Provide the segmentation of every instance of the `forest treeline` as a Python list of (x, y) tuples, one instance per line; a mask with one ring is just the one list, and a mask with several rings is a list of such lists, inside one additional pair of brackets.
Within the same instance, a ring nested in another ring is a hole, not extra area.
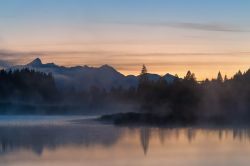
[[(161, 79), (156, 82), (149, 81), (147, 77), (147, 71), (145, 65), (142, 70), (140, 83), (138, 87), (136, 96), (140, 99), (141, 110), (147, 111), (143, 120), (149, 121), (153, 123), (163, 123), (170, 122), (191, 123), (210, 122), (223, 124), (224, 123), (246, 123), (250, 122), (250, 70), (243, 73), (239, 71), (231, 78), (229, 80), (225, 74), (224, 78), (220, 72), (219, 72), (216, 79), (200, 81), (197, 81), (194, 73), (189, 70), (183, 79), (176, 77), (173, 83), (167, 83), (165, 80)], [(135, 114), (134, 117), (138, 122), (141, 117)], [(156, 118), (151, 118), (153, 116)]]
[[(217, 79), (207, 80), (199, 82), (195, 79), (195, 74), (189, 70), (184, 78), (176, 77), (173, 82), (166, 82), (163, 78), (156, 81), (151, 81), (148, 77), (146, 66), (144, 65), (140, 75), (139, 86), (126, 89), (121, 87), (111, 88), (111, 90), (101, 89), (97, 87), (93, 87), (86, 91), (77, 91), (73, 88), (70, 90), (63, 90), (57, 88), (52, 74), (47, 74), (32, 70), (26, 69), (11, 71), (0, 70), (0, 109), (1, 113), (6, 113), (3, 108), (9, 108), (5, 105), (24, 105), (41, 107), (52, 108), (45, 113), (64, 113), (61, 109), (68, 108), (73, 115), (75, 109), (79, 110), (78, 113), (83, 113), (87, 110), (106, 109), (116, 108), (119, 113), (119, 108), (133, 108), (138, 112), (135, 114), (127, 114), (127, 118), (131, 121), (149, 121), (155, 123), (178, 122), (183, 122), (190, 123), (202, 121), (212, 121), (217, 123), (232, 122), (246, 122), (250, 121), (250, 70), (243, 73), (239, 71), (231, 78), (223, 77), (219, 71)], [(135, 107), (126, 107), (128, 104)], [(124, 116), (119, 118), (124, 121)], [(127, 109), (128, 112), (135, 111)]]
[(0, 100), (3, 101), (24, 102), (48, 102), (57, 100), (58, 95), (58, 91), (55, 84), (52, 74), (47, 74), (40, 72), (32, 70), (27, 69), (23, 69), (21, 70), (9, 71), (1, 70), (0, 73)]

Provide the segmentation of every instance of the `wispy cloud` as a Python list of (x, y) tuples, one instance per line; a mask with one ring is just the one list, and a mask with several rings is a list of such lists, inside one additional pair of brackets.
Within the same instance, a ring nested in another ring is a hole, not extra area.
[(8, 50), (0, 49), (0, 68), (5, 68), (15, 65), (19, 64), (22, 58), (23, 59), (32, 57), (36, 57), (38, 55), (32, 52), (26, 52), (12, 51)]
[(52, 56), (50, 55), (57, 56), (62, 56), (65, 58), (70, 58), (71, 55), (77, 55), (81, 57), (90, 57), (97, 56), (101, 58), (106, 56), (111, 58), (116, 57), (145, 57), (157, 56), (158, 57), (168, 57), (175, 56), (173, 57), (180, 56), (195, 56), (199, 57), (206, 56), (224, 56), (228, 57), (235, 56), (249, 56), (250, 52), (244, 51), (246, 52), (193, 52), (181, 52), (177, 53), (173, 52), (158, 52), (138, 53), (129, 52), (109, 51), (100, 51), (102, 50), (96, 51), (91, 51), (93, 50), (85, 51), (34, 51), (30, 51), (24, 52), (26, 51), (20, 52), (22, 51), (1, 50), (0, 48), (0, 58), (3, 59), (10, 59), (27, 58), (47, 56)]
[(214, 31), (231, 32), (249, 32), (248, 30), (244, 30), (235, 26), (231, 25), (224, 24), (220, 23), (199, 23), (183, 22), (177, 22), (173, 23), (168, 23), (167, 25), (172, 27), (188, 29), (200, 30), (207, 31)]
[[(210, 53), (204, 52), (184, 53), (170, 53), (166, 52), (158, 53), (143, 53), (123, 52), (101, 51), (43, 51), (25, 52), (5, 50), (0, 50), (0, 67), (7, 67), (13, 65), (23, 64), (27, 63), (35, 58), (39, 57), (48, 62), (53, 62), (68, 66), (81, 65), (90, 65), (97, 66), (108, 63), (108, 64), (117, 66), (122, 67), (131, 67), (131, 65), (137, 65), (140, 63), (147, 62), (151, 64), (156, 63), (160, 66), (162, 64), (170, 66), (177, 65), (193, 65), (193, 66), (210, 64), (223, 63), (221, 62), (214, 62), (215, 58), (219, 57), (223, 57), (223, 61), (226, 58), (233, 59), (239, 57), (244, 58), (249, 56), (250, 52), (216, 52)], [(214, 59), (209, 62), (204, 62), (201, 60), (196, 60), (202, 58), (202, 59), (210, 57)], [(191, 56), (194, 60), (189, 63), (187, 58), (185, 61), (181, 60)], [(233, 64), (236, 62), (224, 62), (224, 64)], [(174, 62), (171, 58), (176, 57), (176, 59)], [(154, 57), (154, 60), (151, 58)]]
[(2, 49), (0, 49), (0, 58), (7, 58), (9, 59), (16, 58), (20, 57), (25, 56), (35, 55), (37, 53), (35, 52), (24, 52), (14, 51)]
[(119, 22), (112, 22), (115, 24), (127, 24), (134, 25), (149, 26), (168, 27), (175, 28), (188, 29), (204, 31), (210, 31), (229, 32), (250, 32), (250, 30), (249, 29), (245, 29), (234, 25), (223, 23), (210, 22), (206, 23), (190, 22), (153, 22), (155, 21), (149, 22), (121, 22), (117, 21)]
[(92, 56), (96, 55), (97, 56), (116, 56), (123, 57), (121, 56), (131, 57), (135, 56), (139, 57), (156, 56), (245, 56), (250, 54), (250, 51), (240, 52), (242, 51), (236, 52), (187, 52), (181, 52), (177, 53), (173, 52), (158, 52), (138, 53), (129, 52), (109, 51), (91, 51), (93, 50), (85, 51), (28, 51), (26, 52), (6, 50), (0, 49), (0, 58), (6, 58), (10, 59), (24, 57), (48, 56), (50, 55), (63, 56), (70, 57), (70, 55), (78, 55), (82, 56), (87, 55)]

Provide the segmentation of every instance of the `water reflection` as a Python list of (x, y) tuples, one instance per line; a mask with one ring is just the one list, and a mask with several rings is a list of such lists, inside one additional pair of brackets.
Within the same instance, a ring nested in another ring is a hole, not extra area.
[(143, 149), (145, 155), (146, 155), (148, 151), (150, 138), (151, 134), (151, 130), (150, 128), (146, 128), (144, 127), (140, 129), (140, 137), (141, 145)]
[(89, 125), (86, 124), (82, 125), (74, 125), (70, 126), (66, 125), (58, 126), (25, 126), (17, 127), (19, 126), (0, 127), (0, 154), (5, 154), (9, 152), (16, 151), (22, 149), (29, 149), (40, 156), (45, 148), (49, 149), (54, 150), (59, 147), (69, 145), (82, 145), (86, 147), (90, 146), (94, 144), (100, 144), (107, 147), (112, 145), (116, 143), (121, 134), (120, 130), (117, 129), (111, 126), (105, 125)]
[(80, 145), (84, 147), (88, 147), (94, 145), (100, 145), (108, 147), (113, 145), (117, 143), (125, 137), (127, 132), (128, 131), (132, 132), (132, 135), (139, 135), (141, 147), (145, 155), (146, 155), (149, 150), (151, 137), (154, 136), (154, 137), (158, 136), (160, 142), (163, 146), (168, 140), (172, 139), (179, 140), (180, 135), (184, 139), (186, 139), (190, 143), (195, 142), (197, 134), (200, 138), (200, 136), (217, 138), (219, 140), (231, 139), (237, 141), (242, 141), (246, 140), (250, 141), (250, 129), (242, 129), (238, 128), (226, 129), (221, 129), (211, 128), (203, 129), (185, 128), (187, 129), (179, 128), (174, 128), (170, 129), (164, 128), (153, 128), (145, 127), (129, 129), (130, 128), (115, 127), (111, 125), (106, 125), (100, 124), (90, 125), (82, 124), (84, 125), (60, 126), (34, 126), (36, 127), (27, 126), (17, 127), (19, 126), (0, 127), (0, 154), (5, 154), (9, 152), (16, 151), (22, 149), (28, 149), (33, 151), (36, 155), (41, 155), (44, 149), (46, 148), (54, 150), (58, 147), (62, 147), (68, 145)]
[[(246, 157), (250, 155), (250, 129), (246, 128), (164, 128), (136, 127), (132, 128), (122, 127), (116, 127), (112, 125), (106, 125), (90, 121), (86, 122), (77, 124), (53, 126), (0, 126), (0, 166), (3, 161), (11, 165), (13, 159), (20, 158), (16, 162), (23, 162), (23, 154), (30, 152), (42, 160), (55, 159), (58, 163), (62, 157), (69, 162), (73, 158), (86, 162), (86, 165), (98, 165), (98, 161), (103, 160), (108, 166), (110, 161), (116, 160), (113, 165), (120, 165), (116, 163), (123, 162), (132, 158), (137, 161), (133, 165), (148, 165), (144, 163), (147, 159), (154, 164), (159, 165), (169, 163), (181, 166), (187, 163), (171, 159), (177, 156), (185, 160), (190, 160), (191, 164), (196, 165), (199, 160), (198, 155), (203, 160), (208, 160), (207, 162), (211, 164), (216, 161), (219, 156), (226, 157), (234, 155), (236, 161), (242, 165), (241, 160), (245, 154), (244, 161), (249, 164), (250, 160)], [(27, 159), (23, 165), (27, 164), (31, 161)], [(207, 155), (212, 158), (206, 158)], [(156, 159), (158, 163), (154, 163)], [(36, 162), (42, 162), (40, 160)]]

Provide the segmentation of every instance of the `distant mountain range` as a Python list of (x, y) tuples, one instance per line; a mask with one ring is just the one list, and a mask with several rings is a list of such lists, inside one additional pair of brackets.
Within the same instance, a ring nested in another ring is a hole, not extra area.
[[(53, 63), (49, 63), (45, 64), (42, 63), (41, 59), (38, 58), (25, 65), (19, 65), (8, 68), (8, 70), (13, 70), (27, 68), (47, 73), (52, 73), (55, 79), (57, 86), (62, 89), (70, 89), (83, 90), (87, 90), (93, 86), (106, 89), (109, 89), (113, 87), (118, 87), (120, 86), (124, 88), (135, 87), (138, 85), (138, 76), (130, 75), (126, 76), (122, 74), (109, 65), (104, 65), (100, 67), (78, 66), (73, 67), (69, 67), (59, 66)], [(160, 80), (161, 76), (157, 74), (149, 74), (149, 79), (153, 81)], [(172, 74), (167, 74), (162, 77), (168, 82), (172, 82), (175, 78)]]

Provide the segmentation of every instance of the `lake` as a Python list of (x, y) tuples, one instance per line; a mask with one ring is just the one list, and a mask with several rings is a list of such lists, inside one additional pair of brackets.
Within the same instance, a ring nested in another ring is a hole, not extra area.
[(250, 129), (244, 128), (215, 128), (211, 127), (201, 128), (162, 128), (140, 127), (117, 127), (111, 124), (103, 124), (93, 120), (96, 117), (86, 116), (0, 116), (0, 165), (5, 166), (101, 166), (161, 166), (165, 165), (174, 166), (209, 166), (213, 165), (220, 166), (248, 166), (250, 162)]

